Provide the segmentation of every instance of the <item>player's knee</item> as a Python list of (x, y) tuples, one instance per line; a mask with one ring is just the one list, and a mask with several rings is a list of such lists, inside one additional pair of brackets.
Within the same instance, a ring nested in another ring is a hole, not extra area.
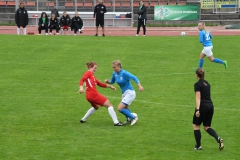
[(203, 126), (204, 130), (207, 131), (209, 127), (210, 128), (209, 126), (208, 126)]

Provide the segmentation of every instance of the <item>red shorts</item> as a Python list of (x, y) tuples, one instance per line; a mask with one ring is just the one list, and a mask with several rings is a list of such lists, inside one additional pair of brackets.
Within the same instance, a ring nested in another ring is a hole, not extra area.
[(62, 26), (62, 27), (65, 31), (66, 28), (67, 30), (69, 26)]
[(98, 93), (99, 94), (93, 95), (95, 96), (91, 95), (93, 96), (88, 96), (86, 97), (88, 101), (92, 106), (93, 107), (100, 106), (98, 105), (103, 106), (104, 104), (107, 100), (108, 99), (104, 96)]

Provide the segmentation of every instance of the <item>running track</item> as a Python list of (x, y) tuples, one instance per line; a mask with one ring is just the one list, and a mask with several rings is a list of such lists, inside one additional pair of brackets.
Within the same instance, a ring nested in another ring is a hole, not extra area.
[[(182, 31), (186, 32), (187, 36), (190, 35), (194, 35), (194, 36), (198, 35), (199, 32), (197, 27), (147, 27), (147, 31), (146, 36), (179, 36)], [(105, 35), (108, 36), (135, 36), (136, 34), (136, 27), (106, 27), (105, 30)], [(224, 26), (218, 26), (210, 27), (210, 26), (206, 28), (214, 35), (240, 35), (240, 30), (236, 29), (227, 29), (226, 30)], [(0, 26), (0, 34), (16, 34), (16, 26)], [(85, 27), (82, 35), (95, 35), (95, 28), (93, 27)], [(35, 26), (28, 26), (27, 28), (27, 32), (34, 32), (35, 35), (38, 34), (37, 27)], [(139, 35), (140, 36), (142, 36), (142, 27)], [(101, 28), (99, 28), (99, 34), (101, 34)], [(41, 32), (44, 33), (44, 31)], [(22, 33), (22, 28), (21, 31)]]

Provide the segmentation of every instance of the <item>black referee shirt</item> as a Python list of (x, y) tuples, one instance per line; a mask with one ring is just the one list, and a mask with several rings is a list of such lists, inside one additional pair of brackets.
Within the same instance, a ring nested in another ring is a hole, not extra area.
[(209, 83), (205, 80), (199, 79), (199, 81), (194, 84), (194, 90), (195, 92), (199, 91), (200, 92), (201, 98), (200, 103), (212, 103), (211, 97), (210, 94), (210, 89), (211, 87)]
[[(99, 4), (95, 6), (94, 13), (94, 18), (96, 15), (96, 19), (104, 19), (104, 13), (108, 12), (107, 11), (105, 5), (101, 4)], [(103, 11), (103, 13), (100, 12)]]

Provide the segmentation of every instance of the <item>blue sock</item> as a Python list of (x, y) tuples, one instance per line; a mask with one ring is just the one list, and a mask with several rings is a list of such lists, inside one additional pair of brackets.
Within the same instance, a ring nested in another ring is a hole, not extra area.
[(223, 60), (216, 58), (215, 59), (214, 57), (213, 62), (217, 63), (224, 64)]
[[(130, 109), (128, 108), (127, 110), (131, 113)], [(126, 118), (128, 118), (127, 115)]]
[(203, 59), (199, 59), (199, 68), (202, 68), (204, 61)]
[(131, 118), (129, 119), (134, 119), (135, 118), (128, 109), (124, 108), (120, 110), (121, 113), (125, 115), (125, 116)]

